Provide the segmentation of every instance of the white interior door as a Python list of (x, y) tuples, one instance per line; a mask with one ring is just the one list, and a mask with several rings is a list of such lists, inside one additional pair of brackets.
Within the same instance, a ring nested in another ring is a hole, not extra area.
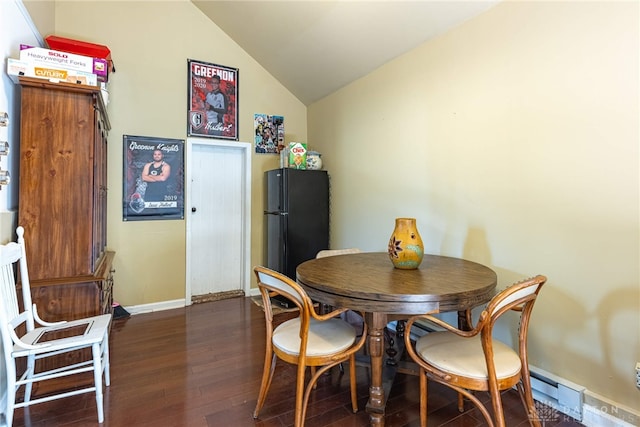
[(187, 304), (191, 303), (193, 297), (232, 291), (249, 291), (250, 281), (250, 144), (237, 142), (213, 141), (202, 138), (187, 138), (187, 154), (186, 177), (188, 185), (185, 212), (187, 224), (186, 270), (187, 274), (186, 287)]

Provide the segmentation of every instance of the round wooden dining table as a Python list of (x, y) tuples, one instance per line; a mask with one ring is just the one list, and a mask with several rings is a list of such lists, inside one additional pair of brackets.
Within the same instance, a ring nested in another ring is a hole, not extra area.
[(367, 324), (371, 375), (367, 408), (372, 426), (384, 426), (385, 405), (388, 391), (383, 388), (384, 355), (385, 351), (384, 330), (390, 319), (418, 314), (456, 311), (460, 313), (489, 301), (494, 294), (497, 283), (497, 273), (484, 265), (458, 258), (433, 255), (425, 255), (419, 268), (414, 270), (395, 269), (387, 253), (356, 253), (318, 258), (301, 263), (296, 270), (297, 282), (301, 284), (312, 300), (332, 306), (346, 308), (365, 313), (365, 320)]

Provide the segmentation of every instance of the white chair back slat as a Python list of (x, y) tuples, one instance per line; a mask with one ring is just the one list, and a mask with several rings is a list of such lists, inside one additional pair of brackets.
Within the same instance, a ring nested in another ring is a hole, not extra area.
[(518, 290), (508, 295), (497, 304), (495, 306), (491, 314), (492, 315), (498, 312), (504, 307), (509, 305), (518, 300), (529, 297), (537, 291), (541, 284), (533, 282), (532, 284), (528, 286)]
[(17, 242), (21, 250), (21, 254), (18, 262), (19, 264), (19, 270), (22, 292), (23, 311), (30, 312), (27, 321), (27, 330), (30, 331), (35, 328), (34, 314), (33, 313), (34, 307), (33, 307), (27, 263), (24, 234), (24, 228), (20, 225), (16, 230), (17, 238), (18, 236)]
[(322, 250), (317, 253), (316, 258), (322, 258), (332, 256), (342, 255), (347, 254), (351, 254), (360, 253), (361, 251), (360, 249), (356, 248), (348, 248), (344, 249), (334, 249)]
[(258, 272), (258, 276), (260, 281), (264, 284), (275, 289), (280, 290), (290, 295), (296, 299), (300, 304), (300, 305), (304, 305), (304, 302), (298, 291), (283, 281), (278, 279), (263, 272)]

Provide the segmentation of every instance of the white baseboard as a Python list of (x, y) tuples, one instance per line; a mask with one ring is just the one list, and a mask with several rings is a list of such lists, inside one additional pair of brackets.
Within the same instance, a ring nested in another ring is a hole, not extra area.
[(585, 390), (584, 398), (583, 413), (583, 418), (581, 422), (587, 427), (635, 427), (640, 426), (640, 413), (631, 409), (618, 404), (604, 397)]
[[(129, 306), (123, 306), (123, 308), (133, 315), (178, 308), (182, 308), (187, 305), (185, 299), (178, 299), (176, 300), (172, 300), (153, 303)], [(251, 288), (247, 296), (254, 296), (260, 294), (258, 288)]]
[(185, 307), (185, 299), (178, 299), (176, 300), (172, 300), (154, 303), (130, 306), (123, 307), (132, 315), (147, 313)]

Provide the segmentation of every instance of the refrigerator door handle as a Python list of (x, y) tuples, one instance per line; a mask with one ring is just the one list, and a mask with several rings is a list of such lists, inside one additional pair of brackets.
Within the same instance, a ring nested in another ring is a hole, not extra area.
[(274, 211), (264, 211), (264, 214), (267, 215), (280, 215), (285, 216), (283, 215), (288, 215), (288, 212)]

